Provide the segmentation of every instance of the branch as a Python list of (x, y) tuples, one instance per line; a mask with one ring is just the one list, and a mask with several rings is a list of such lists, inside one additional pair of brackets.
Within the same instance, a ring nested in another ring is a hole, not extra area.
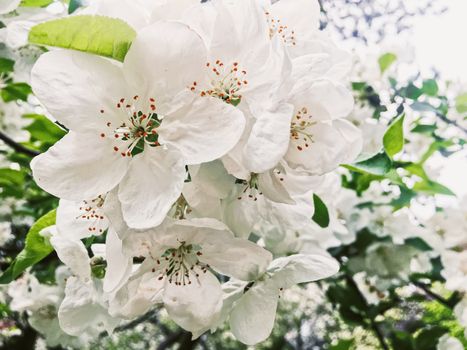
[(9, 146), (17, 152), (20, 153), (24, 154), (30, 157), (34, 157), (40, 154), (40, 153), (34, 150), (32, 150), (18, 143), (2, 132), (0, 130), (0, 140), (2, 140), (5, 144)]
[[(382, 349), (386, 350), (390, 349), (386, 342), (383, 334), (377, 323), (375, 322), (374, 318), (367, 314), (372, 329), (376, 335), (382, 348)], [(368, 302), (363, 294), (360, 290), (357, 284), (353, 278), (347, 274), (346, 279), (346, 280), (349, 285), (350, 286), (355, 289), (365, 306), (366, 311), (369, 307)]]
[(451, 309), (453, 308), (453, 307), (449, 301), (429, 289), (428, 286), (420, 282), (414, 281), (413, 280), (412, 284), (423, 291), (423, 292), (431, 298), (437, 301), (443, 305)]

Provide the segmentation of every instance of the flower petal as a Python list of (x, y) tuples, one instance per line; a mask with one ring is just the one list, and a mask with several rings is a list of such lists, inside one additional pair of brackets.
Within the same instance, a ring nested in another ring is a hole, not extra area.
[(336, 260), (329, 256), (314, 254), (297, 254), (286, 257), (278, 258), (273, 261), (268, 269), (273, 275), (272, 279), (279, 288), (287, 288), (299, 283), (310, 282), (330, 277), (339, 271), (339, 265)]
[(71, 200), (79, 200), (96, 197), (111, 190), (121, 181), (127, 171), (128, 159), (113, 151), (113, 145), (110, 140), (100, 138), (91, 134), (81, 134), (70, 132), (46, 152), (34, 158), (31, 164), (35, 181), (44, 190), (58, 197)]
[(165, 117), (161, 126), (158, 130), (160, 143), (168, 145), (178, 149), (188, 165), (204, 163), (217, 159), (229, 152), (236, 144), (241, 136), (245, 125), (245, 120), (243, 114), (236, 108), (218, 99), (211, 97), (195, 97), (193, 95), (190, 102), (186, 104), (181, 108), (166, 116)]
[(258, 282), (240, 298), (234, 306), (230, 315), (230, 327), (232, 332), (237, 339), (243, 343), (249, 345), (254, 345), (264, 340), (270, 335), (273, 328), (279, 296), (279, 289), (272, 284), (267, 282)]
[(125, 255), (123, 251), (122, 242), (112, 227), (110, 228), (106, 237), (106, 256), (107, 266), (104, 281), (103, 288), (105, 292), (112, 292), (120, 287), (130, 275), (132, 268), (132, 258)]
[(194, 333), (204, 329), (209, 329), (219, 315), (222, 305), (222, 292), (220, 283), (212, 273), (208, 272), (205, 273), (199, 272), (199, 277), (195, 277), (193, 273), (190, 277), (192, 284), (180, 285), (166, 282), (163, 298), (164, 303), (170, 318), (180, 326), (186, 330)]
[(207, 61), (205, 46), (200, 36), (183, 23), (159, 21), (143, 29), (139, 32), (125, 58), (124, 65), (124, 71), (126, 79), (135, 91), (145, 91), (148, 98), (155, 98), (157, 106), (169, 108), (168, 105), (176, 94), (187, 89), (195, 81), (200, 81), (204, 72), (204, 67)]
[(250, 136), (244, 149), (244, 153), (245, 163), (251, 172), (258, 173), (264, 172), (276, 166), (287, 151), (289, 145), (291, 120), (293, 116), (294, 108), (291, 104), (280, 104), (276, 110), (272, 111), (267, 111), (256, 116), (257, 120), (252, 129)]
[(74, 51), (56, 50), (43, 54), (33, 68), (31, 83), (34, 93), (52, 115), (56, 119), (70, 129), (77, 131), (94, 131), (98, 128), (102, 128), (110, 117), (118, 121), (119, 117), (112, 114), (106, 114), (106, 120), (103, 120), (101, 111), (112, 110), (119, 99), (126, 96), (126, 85), (121, 68), (106, 59), (97, 56)]
[(61, 199), (57, 211), (57, 218), (56, 220), (58, 229), (61, 234), (72, 239), (81, 239), (89, 237), (92, 235), (98, 235), (104, 232), (108, 226), (108, 221), (102, 210), (94, 208), (88, 210), (86, 209), (90, 208), (89, 203), (93, 201), (70, 201)]
[(90, 260), (86, 249), (83, 243), (79, 239), (73, 240), (66, 238), (59, 233), (51, 237), (50, 242), (54, 248), (60, 260), (69, 267), (72, 272), (80, 278), (84, 280), (89, 280), (91, 276)]
[(123, 216), (129, 227), (139, 229), (150, 228), (159, 225), (164, 219), (173, 204), (181, 194), (185, 178), (185, 168), (178, 153), (166, 151), (160, 147), (146, 147), (143, 153), (136, 155), (132, 161), (127, 175), (122, 181), (119, 187), (118, 197), (122, 205)]

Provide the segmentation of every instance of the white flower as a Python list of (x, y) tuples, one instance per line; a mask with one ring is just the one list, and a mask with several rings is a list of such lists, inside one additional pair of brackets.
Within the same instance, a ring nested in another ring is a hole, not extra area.
[(230, 309), (230, 329), (238, 340), (248, 345), (253, 345), (266, 339), (272, 331), (279, 297), (282, 290), (299, 283), (310, 282), (329, 277), (336, 273), (339, 269), (337, 262), (330, 257), (319, 255), (304, 255), (300, 254), (276, 259), (269, 266), (266, 273), (258, 278), (253, 282), (240, 284), (233, 281), (226, 284), (226, 290), (229, 286), (231, 289), (224, 299), (224, 306), (223, 315), (229, 314), (225, 309)]
[(104, 212), (103, 207), (105, 201), (106, 195), (100, 195), (95, 198), (90, 200), (76, 201), (69, 201), (64, 199), (60, 200), (59, 206), (57, 209), (57, 225), (58, 229), (63, 235), (73, 239), (81, 239), (89, 237), (93, 235), (101, 235), (108, 227), (108, 220)]
[(33, 69), (32, 86), (39, 99), (43, 102), (51, 114), (70, 129), (70, 133), (44, 154), (35, 158), (31, 164), (35, 179), (42, 188), (61, 198), (72, 200), (95, 198), (119, 185), (118, 196), (122, 204), (124, 218), (129, 225), (138, 228), (152, 227), (161, 223), (173, 203), (180, 195), (185, 177), (185, 165), (198, 164), (220, 158), (235, 145), (243, 131), (244, 119), (240, 111), (216, 98), (198, 96), (188, 89), (189, 85), (203, 75), (207, 54), (203, 41), (196, 33), (181, 23), (161, 21), (140, 31), (125, 59), (123, 66), (115, 64), (106, 59), (76, 52), (53, 51), (43, 55)]
[(12, 233), (11, 227), (11, 223), (7, 222), (0, 222), (0, 247), (4, 246), (7, 242), (11, 240), (14, 236)]
[(455, 291), (467, 292), (467, 251), (458, 252), (447, 250), (441, 254), (442, 263), (444, 268), (442, 272), (442, 276), (446, 279), (446, 288), (450, 290)]
[(0, 3), (0, 15), (2, 15), (10, 12), (16, 9), (19, 5), (21, 1), (22, 0), (1, 0)]
[(138, 235), (146, 237), (140, 241), (141, 248), (133, 256), (145, 250), (145, 260), (116, 295), (114, 311), (118, 314), (126, 313), (131, 317), (141, 313), (155, 303), (163, 303), (170, 317), (183, 328), (192, 332), (195, 336), (210, 328), (219, 313), (222, 302), (221, 285), (212, 271), (244, 281), (253, 280), (263, 272), (271, 260), (271, 254), (254, 243), (237, 238), (221, 223), (212, 219), (191, 219), (179, 221), (168, 220), (155, 230), (130, 234), (122, 244), (133, 244)]
[(460, 340), (447, 334), (445, 334), (438, 340), (437, 349), (438, 350), (464, 350), (464, 347)]

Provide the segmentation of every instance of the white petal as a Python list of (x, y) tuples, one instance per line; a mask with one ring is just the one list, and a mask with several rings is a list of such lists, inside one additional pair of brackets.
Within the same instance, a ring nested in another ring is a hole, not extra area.
[(79, 200), (96, 197), (113, 189), (121, 180), (127, 171), (128, 159), (113, 151), (113, 145), (109, 140), (100, 138), (91, 134), (81, 134), (70, 132), (46, 152), (34, 158), (31, 165), (36, 183), (46, 191), (58, 197), (71, 200)]
[(124, 178), (119, 187), (118, 197), (122, 205), (123, 216), (129, 227), (139, 229), (155, 227), (161, 223), (173, 204), (181, 194), (185, 177), (185, 167), (179, 156), (176, 152), (165, 151), (160, 147), (146, 147), (144, 152), (135, 156), (131, 163), (126, 177)]
[(228, 152), (235, 146), (242, 134), (245, 124), (245, 120), (242, 113), (237, 109), (219, 99), (211, 97), (194, 97), (194, 94), (186, 105), (166, 116), (163, 121), (161, 126), (158, 130), (160, 143), (169, 145), (178, 149), (188, 165), (202, 163), (212, 161), (224, 155)]
[(57, 218), (56, 220), (58, 229), (62, 235), (66, 236), (73, 239), (81, 239), (96, 235), (102, 234), (108, 228), (108, 221), (102, 209), (94, 208), (88, 211), (87, 208), (90, 208), (89, 203), (92, 204), (92, 200), (85, 201), (70, 201), (61, 199), (57, 211)]
[(309, 79), (302, 79), (294, 88), (292, 95), (293, 97), (291, 101), (298, 110), (305, 107), (310, 111), (314, 120), (325, 120), (343, 118), (347, 116), (352, 111), (354, 104), (353, 96), (350, 90), (344, 86), (325, 79), (316, 81)]
[(273, 328), (276, 312), (279, 295), (279, 289), (272, 284), (267, 282), (260, 282), (247, 291), (234, 306), (230, 316), (230, 327), (232, 332), (237, 339), (243, 343), (249, 345), (254, 345), (264, 340), (270, 335)]
[(65, 292), (65, 298), (60, 306), (58, 314), (60, 325), (63, 331), (71, 335), (77, 336), (86, 331), (93, 331), (98, 334), (101, 327), (110, 332), (118, 324), (118, 320), (114, 319), (108, 315), (107, 311), (98, 301), (99, 296), (91, 283), (83, 283), (75, 277), (70, 277), (67, 281)]
[(275, 111), (266, 111), (260, 115), (257, 115), (257, 120), (254, 125), (247, 143), (244, 150), (245, 163), (251, 172), (258, 173), (264, 172), (276, 166), (287, 151), (289, 145), (291, 120), (293, 115), (294, 109), (292, 105), (288, 104), (281, 104)]
[(272, 254), (254, 243), (244, 239), (235, 238), (224, 239), (218, 244), (203, 244), (202, 249), (202, 254), (199, 258), (199, 260), (210, 265), (216, 271), (224, 275), (245, 281), (250, 281), (255, 279), (265, 271), (272, 259)]
[(311, 136), (311, 141), (300, 138), (291, 140), (290, 146), (285, 158), (289, 166), (294, 169), (307, 171), (313, 175), (320, 175), (332, 171), (340, 165), (346, 162), (360, 152), (361, 148), (360, 130), (346, 121), (337, 120), (329, 123), (316, 123), (304, 131)]
[(318, 0), (282, 0), (274, 2), (271, 10), (274, 16), (281, 20), (281, 24), (288, 26), (292, 30), (294, 30), (299, 37), (302, 35), (315, 30), (318, 30), (319, 26), (320, 6)]
[(278, 287), (287, 288), (299, 283), (310, 282), (327, 278), (335, 274), (339, 271), (339, 265), (336, 260), (329, 256), (313, 254), (306, 255), (302, 254), (297, 254), (286, 257), (278, 258), (273, 261), (268, 269), (269, 272), (274, 273), (272, 278)]
[(173, 283), (166, 282), (165, 291), (163, 297), (164, 304), (171, 319), (187, 331), (196, 332), (205, 329), (209, 329), (219, 315), (220, 310), (222, 306), (222, 296), (221, 285), (215, 276), (209, 272), (203, 273), (199, 271), (199, 277), (195, 277), (193, 273), (190, 277), (192, 284), (178, 286)]
[(105, 292), (110, 292), (119, 288), (130, 275), (132, 268), (132, 258), (125, 255), (123, 251), (122, 242), (114, 230), (110, 228), (106, 237), (106, 258), (107, 266), (104, 281), (103, 288)]
[(2, 0), (0, 3), (0, 14), (2, 14), (2, 15), (10, 12), (16, 9), (19, 5), (21, 1), (22, 0)]
[(72, 272), (79, 277), (84, 280), (89, 280), (91, 276), (90, 260), (86, 249), (83, 243), (79, 239), (75, 240), (71, 240), (59, 234), (57, 234), (51, 237), (50, 241), (56, 252), (60, 260), (71, 269)]
[(285, 173), (282, 172), (278, 174), (275, 171), (271, 170), (269, 171), (258, 175), (258, 184), (260, 189), (267, 198), (273, 202), (289, 204), (295, 204), (295, 202), (290, 195), (285, 187), (283, 183), (284, 180), (281, 181), (280, 179), (284, 179)]
[(183, 90), (187, 90), (194, 81), (200, 81), (207, 61), (205, 46), (200, 36), (186, 25), (181, 23), (160, 21), (145, 28), (139, 32), (125, 58), (124, 67), (125, 77), (135, 91), (145, 91), (148, 97), (156, 98), (156, 105), (167, 108), (173, 96)]
[(115, 105), (119, 99), (126, 96), (126, 86), (121, 68), (117, 66), (110, 61), (100, 57), (74, 51), (54, 50), (42, 55), (33, 68), (31, 84), (35, 94), (53, 116), (69, 129), (79, 131), (94, 131), (98, 135), (96, 128), (104, 126), (106, 122), (120, 119), (111, 113), (106, 113), (104, 121), (102, 111), (113, 111)]

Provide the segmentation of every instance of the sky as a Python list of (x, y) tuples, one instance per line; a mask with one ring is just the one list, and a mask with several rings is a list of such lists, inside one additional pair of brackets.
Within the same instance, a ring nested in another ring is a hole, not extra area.
[[(441, 16), (426, 16), (416, 20), (414, 28), (414, 41), (416, 52), (418, 62), (426, 68), (434, 67), (440, 71), (444, 77), (454, 80), (460, 80), (467, 83), (467, 0), (441, 0), (449, 10)], [(418, 1), (416, 0), (407, 0), (410, 1)]]

